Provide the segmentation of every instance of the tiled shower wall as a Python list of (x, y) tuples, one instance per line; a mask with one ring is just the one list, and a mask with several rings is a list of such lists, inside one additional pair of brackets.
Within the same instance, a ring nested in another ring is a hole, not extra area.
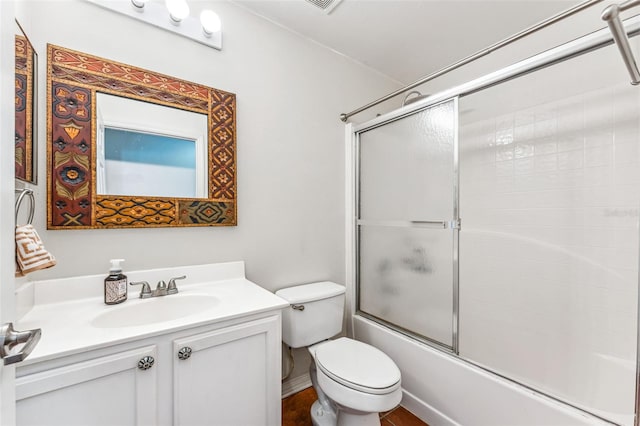
[(460, 355), (492, 370), (609, 419), (632, 425), (634, 408), (638, 272), (638, 218), (640, 203), (640, 89), (630, 86), (617, 52), (612, 46), (460, 99), (460, 213), (463, 228), (460, 234)]

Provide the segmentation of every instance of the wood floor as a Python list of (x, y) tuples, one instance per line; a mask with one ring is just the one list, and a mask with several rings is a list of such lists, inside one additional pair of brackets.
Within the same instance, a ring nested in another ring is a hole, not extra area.
[[(311, 426), (310, 407), (317, 398), (317, 396), (313, 388), (308, 388), (282, 400), (282, 426)], [(429, 426), (423, 422), (404, 408), (399, 406), (389, 412), (381, 413), (381, 426)]]

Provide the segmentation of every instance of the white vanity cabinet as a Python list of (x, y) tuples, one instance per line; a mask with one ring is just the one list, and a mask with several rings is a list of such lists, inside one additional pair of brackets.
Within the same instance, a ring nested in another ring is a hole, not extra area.
[[(170, 425), (279, 426), (281, 422), (281, 319), (279, 310), (244, 318), (185, 329), (73, 355), (35, 363), (18, 368), (16, 384), (17, 414), (17, 426), (38, 425), (119, 425)], [(149, 360), (153, 356), (153, 364), (149, 369)]]
[(149, 346), (136, 349), (128, 350), (34, 373), (18, 378), (16, 382), (16, 413), (18, 425), (91, 425), (95, 426), (132, 425), (157, 425), (157, 400), (154, 396), (157, 386), (157, 368), (152, 367), (146, 370), (138, 368), (138, 363), (142, 360), (156, 359), (157, 355), (156, 346)]
[(220, 425), (257, 426), (270, 425), (279, 426), (281, 422), (281, 346), (280, 317), (272, 316), (267, 318), (244, 323), (222, 329), (174, 340), (173, 347), (176, 358), (174, 365), (174, 425), (188, 426), (205, 425)]

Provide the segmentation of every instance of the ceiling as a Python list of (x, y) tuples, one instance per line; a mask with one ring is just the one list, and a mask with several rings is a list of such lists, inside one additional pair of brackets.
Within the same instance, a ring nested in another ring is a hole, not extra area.
[(239, 4), (261, 16), (373, 68), (402, 84), (408, 84), (433, 71), (437, 70), (538, 22), (579, 2), (578, 0), (351, 0), (344, 0), (329, 14), (304, 0), (234, 0)]

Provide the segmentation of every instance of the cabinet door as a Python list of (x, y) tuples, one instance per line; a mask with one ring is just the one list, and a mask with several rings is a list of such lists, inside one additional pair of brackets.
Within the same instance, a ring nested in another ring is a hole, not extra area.
[(35, 425), (84, 425), (98, 426), (152, 425), (157, 424), (156, 385), (156, 366), (144, 370), (137, 365), (144, 357), (156, 357), (156, 346), (149, 346), (143, 348), (127, 351), (21, 377), (16, 380), (16, 396), (17, 422), (18, 426)]
[[(174, 424), (182, 426), (193, 425), (255, 426), (279, 426), (281, 422), (281, 333), (280, 316), (278, 315), (181, 339), (174, 340)], [(184, 355), (178, 355), (181, 349)]]

